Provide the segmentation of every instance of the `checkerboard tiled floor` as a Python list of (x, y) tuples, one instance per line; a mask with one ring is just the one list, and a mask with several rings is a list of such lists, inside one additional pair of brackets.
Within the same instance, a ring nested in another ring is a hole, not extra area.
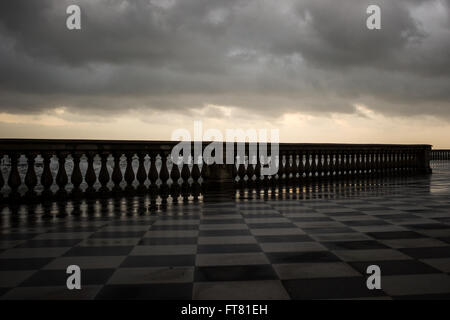
[[(0, 252), (0, 299), (111, 299), (120, 298), (143, 299), (249, 299), (432, 298), (450, 298), (450, 165), (436, 164), (431, 179), (423, 178), (408, 179), (404, 184), (397, 185), (397, 192), (367, 192), (354, 196), (308, 199), (241, 200), (221, 203), (193, 203), (171, 207), (165, 213), (150, 214), (146, 212), (146, 202), (142, 198), (108, 200), (90, 203), (77, 216), (67, 203), (64, 210), (57, 206), (48, 208), (4, 207), (1, 215)], [(72, 264), (80, 265), (82, 272), (82, 290), (69, 291), (66, 287), (66, 267)], [(367, 290), (365, 269), (372, 264), (380, 265), (382, 290)]]

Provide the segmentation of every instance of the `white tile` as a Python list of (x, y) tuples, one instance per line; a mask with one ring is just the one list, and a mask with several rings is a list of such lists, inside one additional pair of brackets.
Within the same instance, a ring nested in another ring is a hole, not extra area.
[(174, 255), (191, 254), (195, 254), (197, 251), (197, 245), (140, 245), (135, 247), (134, 247), (130, 254), (131, 255)]
[(267, 258), (264, 253), (228, 253), (224, 254), (198, 254), (196, 257), (196, 266), (208, 266), (231, 265), (253, 265), (268, 264), (269, 262)]
[(345, 263), (339, 262), (329, 262), (325, 263), (305, 263), (283, 264), (278, 264), (272, 265), (278, 275), (280, 279), (284, 280), (295, 279), (318, 278), (350, 277), (355, 276), (360, 276), (359, 272), (358, 272)]
[(194, 283), (193, 294), (193, 299), (200, 300), (280, 300), (284, 300), (290, 298), (280, 281), (274, 280), (265, 280), (263, 281), (233, 281)]
[(192, 282), (194, 278), (194, 267), (147, 267), (145, 268), (120, 268), (116, 270), (109, 280), (107, 284), (139, 284), (162, 283), (181, 283)]

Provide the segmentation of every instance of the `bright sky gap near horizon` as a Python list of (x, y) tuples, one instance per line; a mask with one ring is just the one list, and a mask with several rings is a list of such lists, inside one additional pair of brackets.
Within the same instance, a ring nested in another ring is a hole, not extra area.
[[(204, 128), (231, 129), (280, 129), (280, 142), (393, 143), (426, 143), (438, 148), (450, 148), (450, 0), (285, 0), (281, 1), (259, 0), (78, 0), (0, 1), (0, 138), (53, 138), (169, 140), (174, 129), (183, 128), (193, 131), (194, 120), (202, 120)], [(82, 15), (82, 30), (66, 29), (66, 7), (72, 4), (80, 5)], [(368, 30), (366, 9), (372, 3), (381, 7), (381, 30)]]

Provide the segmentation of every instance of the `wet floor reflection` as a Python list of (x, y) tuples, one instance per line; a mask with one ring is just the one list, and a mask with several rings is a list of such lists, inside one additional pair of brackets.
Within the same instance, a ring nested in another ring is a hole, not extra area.
[[(60, 201), (51, 201), (35, 204), (25, 204), (5, 203), (1, 204), (0, 213), (0, 222), (2, 227), (12, 227), (24, 225), (62, 223), (70, 223), (70, 221), (123, 219), (148, 215), (159, 215), (163, 214), (176, 215), (198, 209), (204, 204), (201, 196), (197, 199), (179, 197), (175, 199), (170, 196), (166, 202), (158, 198), (154, 202), (148, 194), (142, 196), (125, 196), (110, 198), (91, 199)], [(331, 199), (386, 196), (413, 196), (448, 197), (450, 193), (450, 161), (434, 161), (432, 164), (433, 174), (413, 177), (394, 177), (359, 179), (325, 182), (316, 182), (303, 185), (257, 186), (248, 185), (237, 189), (234, 201), (239, 202), (274, 200)]]

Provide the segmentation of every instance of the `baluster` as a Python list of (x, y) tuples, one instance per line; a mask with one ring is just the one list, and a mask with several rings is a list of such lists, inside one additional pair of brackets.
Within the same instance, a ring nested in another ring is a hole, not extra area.
[(286, 179), (287, 183), (289, 186), (293, 185), (294, 181), (294, 174), (295, 174), (293, 170), (294, 154), (293, 155), (290, 151), (286, 153)]
[(114, 166), (111, 178), (114, 184), (113, 189), (113, 193), (117, 194), (116, 195), (121, 193), (122, 191), (120, 184), (122, 182), (123, 178), (122, 172), (120, 166), (120, 162), (122, 154), (121, 152), (115, 152), (113, 156), (114, 158)]
[(398, 150), (394, 150), (393, 153), (393, 171), (396, 176), (398, 173)]
[(126, 193), (131, 194), (132, 194), (134, 190), (133, 183), (135, 178), (135, 174), (133, 170), (132, 164), (134, 155), (134, 152), (126, 152), (125, 155), (127, 163), (124, 176), (124, 179), (127, 184), (125, 189)]
[(315, 179), (317, 176), (317, 169), (316, 156), (317, 152), (316, 151), (312, 151), (311, 154), (311, 162), (310, 169), (312, 178)]
[(258, 198), (259, 198), (261, 191), (261, 189), (263, 178), (261, 175), (261, 158), (260, 160), (259, 156), (256, 156), (256, 162), (254, 170), (255, 179), (254, 182), (256, 189), (256, 194)]
[(17, 200), (20, 196), (18, 189), (21, 184), (21, 180), (18, 169), (18, 161), (20, 157), (20, 153), (11, 153), (10, 156), (10, 161), (11, 169), (8, 181), (8, 184), (11, 189), (10, 195), (9, 196), (10, 200)]
[(402, 149), (402, 172), (403, 174), (407, 173), (407, 169), (408, 165), (407, 160), (407, 154), (404, 149), (403, 151)]
[(405, 162), (403, 157), (404, 153), (404, 152), (403, 148), (402, 150), (399, 150), (398, 155), (398, 170), (400, 175), (404, 175), (403, 174), (405, 171)]
[(385, 175), (389, 175), (390, 169), (390, 155), (389, 150), (386, 150), (385, 153)]
[(65, 162), (67, 153), (65, 152), (58, 152), (57, 155), (58, 165), (58, 169), (56, 177), (56, 183), (58, 187), (57, 194), (56, 192), (57, 197), (61, 199), (65, 199), (67, 195), (66, 187), (68, 182), (68, 178), (67, 173), (65, 167)]
[(152, 211), (156, 210), (157, 206), (156, 207), (156, 202), (158, 190), (156, 183), (158, 178), (158, 172), (156, 168), (156, 159), (157, 153), (153, 152), (149, 152), (150, 160), (150, 166), (148, 176), (148, 178), (150, 182), (149, 190), (150, 196), (150, 210)]
[[(33, 201), (36, 200), (37, 196), (36, 192), (34, 190), (38, 182), (34, 164), (35, 164), (36, 153), (28, 153), (26, 154), (27, 160), (27, 171), (24, 182), (28, 189), (25, 195), (25, 196), (29, 201)], [(0, 190), (2, 184), (0, 180)]]
[(352, 150), (350, 154), (350, 174), (353, 178), (354, 177), (357, 175), (356, 162), (356, 155), (353, 150)]
[[(329, 168), (330, 166), (329, 161), (330, 155), (330, 151), (324, 151), (323, 154), (323, 158), (322, 169), (323, 175), (326, 179), (329, 175)], [(324, 184), (324, 188), (326, 187)]]
[(369, 162), (368, 164), (369, 159), (369, 155), (367, 151), (368, 150), (363, 150), (362, 153), (362, 172), (364, 175), (368, 175), (369, 171)]
[(373, 175), (373, 152), (371, 151), (367, 151), (366, 150), (367, 154), (366, 171), (368, 175)]
[(405, 174), (407, 171), (407, 167), (406, 154), (404, 148), (401, 153), (401, 162), (402, 170), (402, 174)]
[(323, 178), (324, 174), (323, 167), (324, 156), (323, 152), (319, 151), (317, 153), (317, 165), (316, 169), (317, 171), (317, 175), (319, 179)]
[(310, 157), (310, 153), (311, 152), (307, 151), (305, 153), (305, 163), (304, 168), (305, 176), (305, 180), (308, 181), (310, 180), (311, 170)]
[(241, 192), (244, 187), (245, 187), (246, 183), (244, 178), (245, 178), (246, 173), (245, 162), (245, 156), (242, 160), (238, 155), (238, 167), (237, 174), (239, 177), (239, 187), (241, 188)]
[(374, 151), (372, 154), (372, 162), (371, 167), (373, 177), (378, 175), (379, 166), (378, 168), (378, 151)]
[(396, 175), (399, 173), (398, 158), (398, 150), (393, 150), (392, 156), (393, 158), (393, 174)]
[(341, 153), (341, 176), (343, 176), (343, 177), (347, 176), (347, 151), (345, 151)]
[(342, 166), (342, 156), (341, 152), (337, 151), (336, 151), (335, 155), (335, 159), (334, 168), (335, 174), (333, 174), (337, 177), (339, 177), (341, 176)]
[(183, 160), (183, 166), (181, 169), (181, 179), (183, 180), (181, 184), (181, 195), (183, 198), (183, 202), (187, 202), (189, 198), (190, 188), (189, 181), (188, 181), (191, 174), (189, 170), (189, 165), (185, 162)]
[[(172, 184), (170, 188), (170, 194), (173, 200), (173, 204), (177, 204), (178, 203), (178, 199), (181, 193), (180, 189), (179, 180), (181, 176), (179, 168), (177, 164), (173, 163), (172, 164), (172, 168), (170, 173), (170, 177), (172, 181)], [(184, 168), (184, 163), (183, 166)]]
[(355, 175), (357, 176), (361, 176), (362, 171), (361, 168), (361, 153), (358, 149), (356, 152), (355, 150)]
[(80, 186), (83, 180), (83, 179), (80, 167), (80, 159), (82, 154), (80, 153), (73, 153), (72, 156), (74, 165), (71, 177), (71, 183), (73, 184), (72, 195), (74, 197), (78, 197), (82, 195), (82, 190), (81, 192)]
[(167, 204), (167, 200), (169, 193), (169, 188), (167, 182), (170, 176), (168, 171), (167, 164), (167, 157), (168, 155), (166, 151), (162, 151), (160, 157), (161, 155), (162, 166), (161, 164), (161, 169), (159, 175), (161, 182), (160, 190), (162, 202), (163, 207)]
[(43, 198), (47, 198), (47, 199), (53, 196), (51, 189), (51, 187), (53, 183), (53, 177), (50, 168), (50, 162), (52, 157), (52, 153), (42, 153), (41, 156), (43, 159), (43, 171), (40, 180), (41, 185), (42, 183), (43, 189), (42, 194), (41, 194)]
[(284, 152), (281, 151), (280, 154), (280, 159), (279, 161), (280, 169), (278, 174), (279, 178), (278, 177), (280, 187), (284, 187), (287, 183), (288, 173), (287, 169), (288, 163), (289, 162), (288, 155)]
[(387, 171), (387, 154), (385, 150), (382, 150), (381, 153), (381, 167), (382, 175), (385, 175)]
[(194, 161), (191, 174), (193, 180), (192, 187), (192, 192), (194, 200), (194, 201), (198, 201), (198, 198), (200, 194), (201, 188), (199, 181), (199, 179), (201, 176), (202, 175), (199, 167), (198, 160), (198, 159), (195, 161)]
[(106, 196), (109, 192), (110, 191), (107, 185), (110, 179), (109, 173), (107, 167), (107, 161), (109, 156), (109, 152), (101, 152), (99, 155), (101, 159), (101, 168), (99, 174), (98, 179), (101, 185), (99, 192), (104, 196)]
[(334, 178), (336, 176), (337, 166), (337, 154), (335, 151), (331, 151), (330, 156), (330, 158), (328, 164), (328, 169), (330, 178)]
[(304, 170), (304, 166), (303, 161), (304, 155), (303, 151), (299, 151), (299, 156), (298, 154), (299, 162), (297, 167), (298, 179), (301, 185), (302, 184), (304, 179), (303, 176)]
[(386, 150), (385, 153), (385, 161), (386, 165), (385, 169), (386, 175), (389, 175), (391, 170), (391, 163), (390, 154), (390, 150)]
[(248, 160), (247, 169), (246, 171), (248, 179), (247, 182), (248, 187), (251, 189), (254, 187), (254, 182), (253, 178), (254, 174), (254, 165), (251, 163), (255, 160), (250, 158), (251, 156), (249, 152)]
[(136, 174), (136, 178), (139, 184), (137, 190), (139, 195), (140, 194), (145, 194), (147, 190), (146, 185), (145, 187), (145, 182), (147, 178), (147, 174), (145, 170), (145, 163), (144, 165), (146, 153), (144, 152), (139, 152), (137, 153), (138, 159), (138, 169)]
[[(5, 183), (2, 172), (0, 170), (0, 201), (4, 199), (3, 193), (2, 190), (4, 186)], [(3, 162), (4, 153), (0, 153), (0, 166)]]
[(86, 182), (88, 186), (86, 190), (86, 194), (89, 196), (93, 196), (94, 195), (96, 190), (95, 191), (94, 185), (97, 179), (94, 168), (94, 161), (96, 153), (94, 152), (87, 152), (85, 155), (87, 159), (87, 163), (88, 165), (87, 170), (85, 176), (85, 182)]

